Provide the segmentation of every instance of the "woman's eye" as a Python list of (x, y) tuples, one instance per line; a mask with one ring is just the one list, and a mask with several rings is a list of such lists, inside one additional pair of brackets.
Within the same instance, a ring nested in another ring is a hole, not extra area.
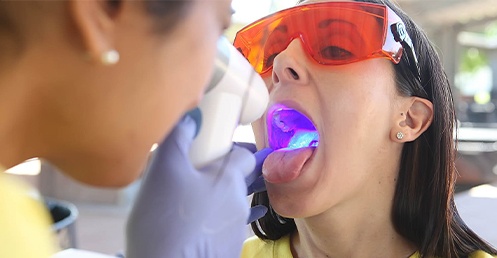
[(351, 59), (354, 55), (353, 53), (343, 48), (336, 46), (329, 46), (324, 48), (320, 51), (322, 56), (327, 59), (334, 60), (344, 60)]

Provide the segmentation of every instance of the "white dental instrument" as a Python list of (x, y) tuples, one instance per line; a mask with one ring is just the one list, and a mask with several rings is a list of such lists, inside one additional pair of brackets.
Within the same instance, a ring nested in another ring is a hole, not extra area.
[(200, 128), (197, 135), (192, 144), (189, 155), (194, 166), (198, 169), (229, 152), (232, 146), (232, 140), (234, 132), (238, 125), (245, 125), (250, 123), (261, 117), (266, 109), (269, 101), (269, 95), (264, 82), (258, 73), (256, 73), (252, 67), (242, 54), (225, 38), (222, 36), (218, 42), (218, 53), (215, 63), (215, 70), (213, 76), (204, 96), (198, 107), (201, 114), (201, 119)]

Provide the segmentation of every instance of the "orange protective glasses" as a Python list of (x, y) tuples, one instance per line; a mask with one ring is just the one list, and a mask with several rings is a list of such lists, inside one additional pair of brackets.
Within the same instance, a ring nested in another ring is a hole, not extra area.
[(368, 59), (384, 57), (389, 59), (396, 64), (400, 62), (403, 51), (407, 52), (410, 63), (410, 68), (419, 76), (419, 70), (415, 52), (410, 38), (400, 17), (387, 6), (376, 4), (360, 2), (323, 2), (301, 5), (280, 11), (259, 20), (245, 27), (238, 32), (234, 41), (234, 46), (243, 54), (258, 73), (263, 74), (272, 70), (274, 58), (281, 52), (295, 39), (300, 40), (304, 49), (317, 63), (325, 65), (342, 65)]

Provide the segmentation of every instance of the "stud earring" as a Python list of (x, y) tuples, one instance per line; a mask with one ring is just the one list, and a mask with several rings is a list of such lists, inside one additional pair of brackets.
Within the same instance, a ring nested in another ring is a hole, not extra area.
[(114, 65), (119, 61), (120, 57), (119, 53), (116, 50), (112, 49), (111, 50), (105, 51), (105, 52), (101, 54), (100, 60), (103, 65), (109, 66)]
[(403, 139), (404, 135), (402, 132), (398, 132), (396, 135), (396, 138), (399, 140)]

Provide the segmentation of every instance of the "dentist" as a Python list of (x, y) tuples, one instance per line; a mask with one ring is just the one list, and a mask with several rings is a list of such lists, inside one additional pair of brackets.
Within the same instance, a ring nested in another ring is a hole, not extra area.
[[(218, 37), (230, 24), (231, 12), (231, 0), (209, 1), (136, 1), (118, 0), (84, 1), (0, 1), (0, 144), (0, 163), (3, 168), (9, 168), (35, 156), (51, 163), (76, 180), (93, 186), (112, 187), (125, 186), (138, 178), (146, 164), (152, 144), (162, 142), (147, 170), (142, 190), (132, 211), (127, 230), (127, 257), (236, 257), (241, 247), (249, 211), (246, 201), (247, 188), (254, 180), (245, 181), (256, 163), (253, 155), (245, 149), (236, 147), (224, 158), (217, 160), (200, 171), (191, 166), (186, 154), (195, 133), (196, 124), (192, 119), (182, 115), (199, 103), (211, 75)], [(27, 197), (26, 187), (0, 173), (0, 257), (48, 257), (58, 250), (50, 233), (49, 217), (42, 205)]]

